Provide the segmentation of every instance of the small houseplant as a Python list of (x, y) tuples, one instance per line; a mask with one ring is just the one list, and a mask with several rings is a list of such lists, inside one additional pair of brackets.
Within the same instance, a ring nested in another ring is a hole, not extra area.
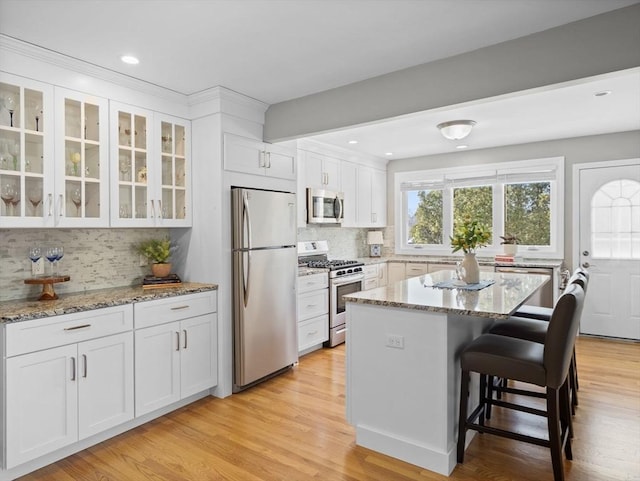
[(520, 240), (516, 235), (512, 234), (507, 234), (504, 236), (499, 236), (502, 240), (500, 244), (504, 246), (504, 253), (508, 255), (516, 255), (517, 251)]
[(157, 277), (165, 277), (169, 275), (171, 270), (171, 263), (168, 262), (171, 254), (171, 244), (169, 238), (165, 238), (161, 239), (150, 239), (142, 242), (137, 245), (137, 252), (148, 259), (152, 263), (151, 268), (153, 275)]
[(462, 224), (454, 231), (454, 235), (450, 237), (451, 246), (454, 253), (462, 250), (465, 255), (461, 265), (464, 270), (463, 279), (467, 284), (475, 284), (479, 282), (479, 266), (475, 254), (476, 249), (488, 245), (491, 235), (491, 233), (485, 225), (477, 221), (473, 221), (469, 218), (465, 218)]

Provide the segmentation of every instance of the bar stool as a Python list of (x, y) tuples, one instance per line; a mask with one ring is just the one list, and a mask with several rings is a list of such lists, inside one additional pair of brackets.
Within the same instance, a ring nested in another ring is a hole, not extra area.
[[(524, 312), (531, 316), (519, 316), (517, 311), (515, 315), (506, 320), (496, 321), (488, 332), (493, 334), (517, 338), (539, 343), (544, 343), (553, 309), (535, 306), (525, 306)], [(569, 385), (571, 392), (571, 406), (572, 414), (575, 414), (575, 408), (578, 404), (578, 390), (577, 367), (574, 350), (571, 362), (569, 374)], [(488, 386), (490, 396), (495, 389), (500, 399), (502, 392), (509, 392), (519, 394), (533, 394), (529, 391), (507, 389), (506, 380), (502, 380), (497, 387), (490, 378)], [(588, 278), (585, 270), (578, 268), (570, 278), (567, 288), (576, 283), (580, 285), (586, 294), (588, 283)], [(536, 313), (539, 317), (534, 317), (532, 313)], [(490, 408), (487, 414), (490, 418)]]
[[(483, 334), (470, 343), (462, 352), (460, 360), (462, 374), (461, 379), (457, 457), (459, 463), (463, 463), (466, 433), (469, 429), (544, 446), (550, 448), (555, 481), (564, 481), (564, 475), (562, 453), (563, 449), (567, 459), (572, 459), (571, 443), (569, 433), (569, 423), (570, 419), (567, 378), (585, 292), (579, 284), (572, 284), (560, 297), (554, 308), (544, 344), (493, 334)], [(545, 387), (546, 411), (493, 399), (487, 395), (486, 386), (488, 376), (511, 379)], [(485, 410), (492, 405), (546, 417), (548, 426), (548, 439), (539, 438), (485, 425)], [(470, 372), (480, 373), (479, 405), (467, 416)]]

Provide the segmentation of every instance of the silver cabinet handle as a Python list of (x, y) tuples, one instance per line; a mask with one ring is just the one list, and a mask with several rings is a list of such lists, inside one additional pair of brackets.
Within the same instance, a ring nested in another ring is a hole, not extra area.
[(59, 194), (59, 207), (60, 217), (64, 217), (64, 199), (63, 194)]
[(49, 212), (48, 216), (51, 217), (53, 214), (53, 194), (49, 192), (48, 196)]
[(176, 335), (176, 351), (179, 351), (180, 349), (180, 333), (176, 331), (175, 333)]
[(151, 218), (155, 218), (155, 208), (154, 201), (152, 198), (151, 203)]
[(267, 168), (271, 168), (271, 165), (270, 152), (266, 152), (266, 163), (265, 167)]
[(75, 330), (80, 329), (91, 327), (91, 324), (82, 324), (84, 325), (80, 325), (71, 327), (64, 328), (65, 331), (71, 331)]
[(87, 358), (86, 354), (84, 354), (82, 355), (83, 359), (83, 377), (86, 378), (87, 376)]
[(159, 198), (158, 200), (158, 204), (159, 212), (158, 216), (161, 218), (164, 218), (164, 214), (162, 208), (162, 202)]
[(183, 330), (184, 336), (184, 341), (183, 348), (186, 349), (187, 349), (188, 345), (187, 338), (187, 330), (185, 329)]
[(309, 304), (305, 307), (309, 308), (313, 308), (316, 307), (316, 304)]
[(312, 336), (317, 334), (318, 332), (318, 330), (313, 330), (315, 331), (310, 331), (308, 334), (308, 336)]
[(75, 381), (76, 379), (76, 361), (75, 357), (71, 357), (71, 381)]
[(260, 151), (259, 154), (259, 168), (264, 168), (265, 166), (265, 151)]
[(170, 308), (172, 310), (180, 310), (187, 309), (191, 306), (187, 305), (180, 305), (182, 306), (178, 306)]

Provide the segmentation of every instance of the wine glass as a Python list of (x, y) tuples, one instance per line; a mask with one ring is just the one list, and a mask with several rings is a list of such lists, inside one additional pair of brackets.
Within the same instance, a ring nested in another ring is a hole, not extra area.
[(12, 204), (13, 199), (16, 194), (16, 191), (12, 183), (8, 183), (3, 185), (0, 193), (0, 197), (4, 201), (7, 215), (13, 215), (9, 208)]
[(28, 256), (34, 265), (39, 261), (42, 256), (42, 252), (40, 247), (30, 247), (28, 250)]
[(76, 206), (77, 212), (77, 217), (80, 217), (80, 208), (82, 201), (82, 197), (80, 189), (76, 189), (72, 192), (71, 197), (71, 199), (75, 206)]
[(29, 202), (31, 203), (33, 207), (33, 212), (35, 216), (36, 214), (38, 205), (39, 205), (42, 200), (42, 191), (41, 189), (37, 187), (32, 187), (34, 188), (29, 189), (28, 194), (27, 194)]
[(36, 103), (33, 107), (34, 114), (35, 118), (35, 123), (36, 131), (39, 131), (39, 121), (41, 120), (43, 112), (42, 111), (42, 106), (41, 104), (36, 102)]
[(10, 215), (15, 215), (15, 209), (19, 203), (21, 199), (20, 198), (20, 193), (19, 189), (15, 189), (13, 197), (10, 201), (10, 202), (12, 206), (12, 214)]
[(119, 170), (121, 174), (121, 180), (124, 181), (128, 180), (127, 177), (128, 172), (129, 173), (130, 169), (130, 165), (127, 157), (123, 156), (120, 157), (119, 166)]
[(20, 143), (18, 142), (14, 142), (11, 147), (10, 152), (13, 157), (13, 170), (19, 170), (20, 150)]
[(13, 116), (16, 106), (16, 101), (14, 97), (12, 96), (8, 96), (6, 97), (5, 98), (5, 105), (10, 115), (10, 126), (13, 127)]
[(54, 271), (54, 265), (56, 261), (58, 258), (58, 248), (56, 247), (48, 247), (46, 251), (45, 256), (50, 263), (51, 265), (51, 273), (53, 277)]

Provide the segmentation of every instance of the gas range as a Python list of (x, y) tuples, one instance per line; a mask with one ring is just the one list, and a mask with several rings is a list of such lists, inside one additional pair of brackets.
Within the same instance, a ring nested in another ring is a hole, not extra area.
[(363, 263), (355, 260), (328, 260), (328, 241), (310, 241), (308, 242), (298, 242), (298, 265), (312, 268), (329, 269), (329, 277), (331, 279), (343, 276), (361, 273), (362, 269)]

